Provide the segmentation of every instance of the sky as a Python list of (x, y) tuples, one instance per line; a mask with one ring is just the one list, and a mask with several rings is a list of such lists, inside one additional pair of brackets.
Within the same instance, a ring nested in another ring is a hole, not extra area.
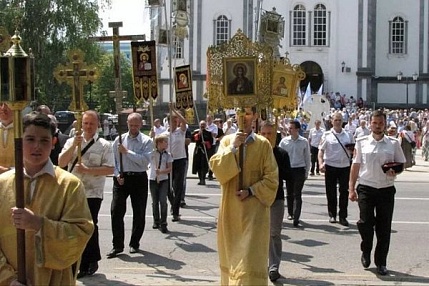
[(103, 26), (103, 30), (107, 31), (107, 35), (112, 35), (112, 28), (107, 27), (109, 22), (123, 22), (123, 26), (119, 30), (119, 35), (135, 35), (146, 34), (148, 40), (150, 36), (150, 28), (149, 9), (145, 8), (145, 0), (112, 0), (112, 9), (100, 12), (100, 18), (102, 18)]

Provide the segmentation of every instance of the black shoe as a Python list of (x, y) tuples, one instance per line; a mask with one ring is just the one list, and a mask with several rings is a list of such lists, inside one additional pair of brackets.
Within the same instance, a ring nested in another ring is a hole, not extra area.
[(340, 224), (347, 227), (348, 225), (349, 227), (349, 223), (346, 218), (340, 218), (339, 221)]
[(181, 208), (185, 208), (186, 207), (186, 203), (183, 199), (183, 201), (181, 201), (180, 206)]
[(361, 261), (362, 265), (364, 268), (368, 268), (370, 265), (371, 264), (370, 253), (367, 253), (363, 252), (361, 257)]
[(196, 184), (199, 185), (206, 185), (205, 181), (200, 181)]
[(167, 226), (168, 225), (161, 225), (161, 232), (164, 233), (164, 234), (169, 232)]
[(281, 277), (278, 271), (272, 270), (274, 271), (270, 271), (269, 274), (269, 278), (271, 282), (275, 282), (277, 280)]
[(160, 226), (160, 224), (158, 223), (154, 223), (152, 227), (154, 229), (158, 229)]
[(288, 215), (287, 218), (289, 220), (293, 220), (293, 216), (292, 215)]
[(113, 248), (108, 254), (107, 252), (107, 258), (113, 258), (117, 256), (118, 254), (123, 252), (123, 249), (117, 249)]
[(299, 220), (294, 220), (293, 225), (295, 227), (300, 227), (300, 223)]
[(91, 262), (89, 263), (88, 272), (87, 274), (89, 275), (93, 275), (98, 269), (99, 268), (98, 263), (96, 260), (95, 262)]
[(129, 250), (129, 253), (133, 254), (134, 253), (138, 253), (139, 252), (139, 248), (137, 247), (133, 247), (131, 246)]
[(315, 173), (319, 176), (320, 176), (320, 172)]
[(180, 215), (173, 215), (172, 221), (175, 222), (181, 221), (180, 220)]
[(208, 176), (208, 180), (210, 180), (210, 181), (214, 179), (214, 177), (212, 176)]
[(84, 271), (80, 270), (77, 276), (77, 279), (79, 279), (88, 275), (89, 275), (87, 271)]
[(329, 220), (330, 223), (336, 223), (337, 222), (335, 217), (330, 217)]
[(387, 270), (386, 266), (377, 266), (377, 270), (378, 274), (382, 275), (383, 276), (387, 275), (388, 274), (388, 270)]
[(312, 172), (311, 171), (310, 176), (314, 176), (315, 174), (316, 173)]

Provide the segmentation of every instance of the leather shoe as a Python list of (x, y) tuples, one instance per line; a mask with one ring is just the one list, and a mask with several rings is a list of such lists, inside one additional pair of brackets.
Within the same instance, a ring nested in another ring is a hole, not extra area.
[(180, 215), (173, 215), (172, 221), (175, 222), (181, 221), (180, 220)]
[(362, 265), (364, 268), (368, 268), (370, 265), (371, 261), (370, 257), (370, 253), (367, 253), (363, 252), (361, 257), (361, 261)]
[(98, 269), (99, 268), (98, 263), (96, 260), (95, 262), (91, 262), (89, 263), (88, 272), (87, 274), (89, 275), (93, 275)]
[(160, 224), (158, 223), (154, 223), (152, 227), (154, 229), (158, 229), (160, 226)]
[(335, 217), (330, 217), (329, 220), (330, 223), (336, 223), (337, 222)]
[(108, 254), (107, 252), (107, 258), (113, 258), (117, 256), (118, 254), (123, 252), (123, 249), (117, 249), (113, 248)]
[(281, 277), (278, 271), (272, 270), (274, 271), (270, 271), (269, 274), (269, 278), (271, 282), (275, 282), (277, 280)]
[(300, 223), (299, 220), (294, 220), (293, 225), (295, 227), (300, 227)]
[(134, 247), (130, 247), (129, 252), (129, 253), (133, 254), (131, 253), (138, 253), (139, 252), (139, 248)]
[(339, 221), (340, 224), (344, 226), (349, 226), (349, 223), (346, 218), (340, 218)]
[(377, 266), (377, 270), (378, 274), (379, 274), (383, 276), (384, 276), (388, 274), (388, 270), (387, 270), (386, 266), (384, 266), (380, 265), (382, 266)]
[(161, 225), (161, 232), (164, 233), (164, 234), (169, 232), (167, 226), (165, 225)]

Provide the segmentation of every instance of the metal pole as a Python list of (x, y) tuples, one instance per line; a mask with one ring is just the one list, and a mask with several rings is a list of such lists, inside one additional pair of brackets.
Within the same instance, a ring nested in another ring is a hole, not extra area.
[(409, 93), (408, 84), (409, 86), (408, 77), (406, 80), (406, 107), (408, 111), (409, 105)]

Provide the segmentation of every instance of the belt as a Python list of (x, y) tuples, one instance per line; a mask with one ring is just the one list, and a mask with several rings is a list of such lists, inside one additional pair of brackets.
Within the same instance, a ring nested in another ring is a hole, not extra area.
[(146, 172), (123, 172), (123, 175), (130, 176), (139, 176), (146, 175)]

